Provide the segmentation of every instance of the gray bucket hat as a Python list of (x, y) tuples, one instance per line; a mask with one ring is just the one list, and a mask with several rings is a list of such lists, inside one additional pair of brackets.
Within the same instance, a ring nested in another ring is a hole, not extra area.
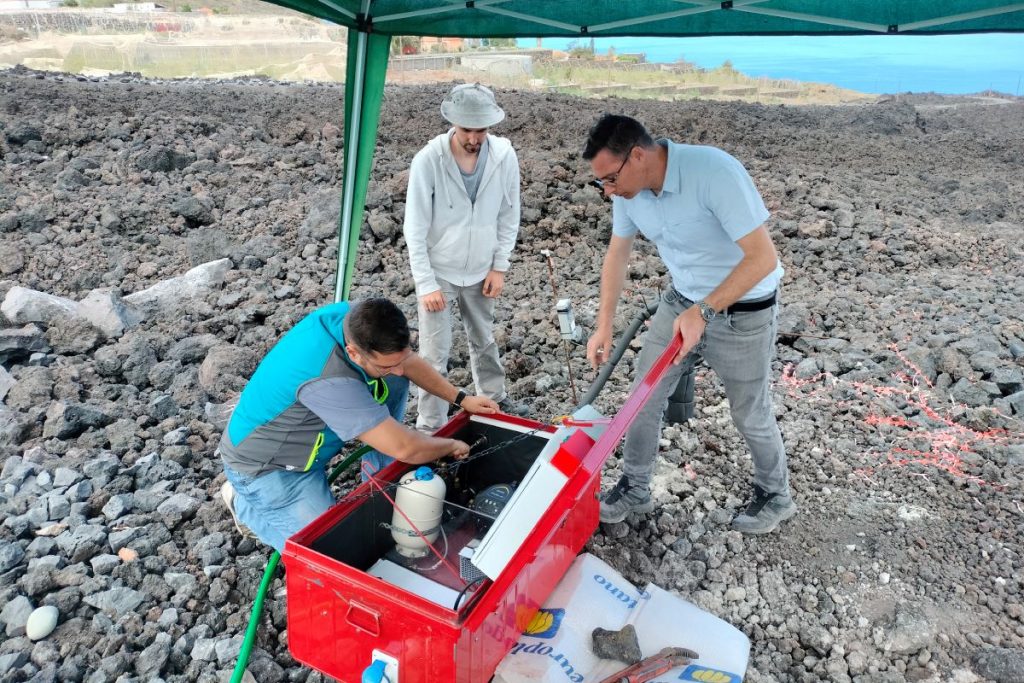
[(470, 129), (490, 128), (503, 120), (506, 113), (497, 105), (493, 92), (486, 87), (478, 83), (456, 85), (441, 104), (441, 113), (446, 120), (457, 126)]

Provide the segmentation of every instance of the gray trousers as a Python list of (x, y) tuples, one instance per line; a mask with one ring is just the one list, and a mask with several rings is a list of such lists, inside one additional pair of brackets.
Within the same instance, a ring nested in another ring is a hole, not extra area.
[[(623, 453), (624, 473), (632, 483), (649, 486), (654, 468), (661, 431), (661, 419), (669, 398), (683, 372), (692, 372), (695, 364), (702, 356), (723, 382), (733, 421), (751, 451), (754, 468), (754, 482), (770, 493), (789, 493), (788, 472), (784, 447), (770, 398), (771, 366), (777, 329), (777, 305), (763, 310), (716, 316), (706, 328), (703, 338), (679, 365), (670, 365), (663, 378), (627, 432)], [(653, 319), (638, 360), (636, 375), (637, 382), (645, 375), (672, 339), (673, 320), (693, 303), (670, 288), (663, 294), (661, 303)]]
[[(477, 393), (499, 401), (505, 398), (505, 374), (493, 334), (494, 311), (496, 299), (485, 297), (482, 292), (483, 281), (468, 286), (458, 286), (437, 278), (446, 301), (444, 310), (430, 313), (420, 304), (418, 308), (419, 338), (419, 353), (433, 368), (446, 377), (452, 337), (452, 305), (458, 304), (468, 340), (471, 370)], [(426, 431), (436, 430), (446, 422), (449, 403), (421, 389), (418, 394), (418, 407), (417, 428)]]

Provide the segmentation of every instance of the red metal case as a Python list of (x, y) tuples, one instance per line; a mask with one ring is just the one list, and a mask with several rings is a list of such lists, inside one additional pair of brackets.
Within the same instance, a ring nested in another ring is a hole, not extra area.
[[(361, 549), (339, 538), (337, 530), (344, 526), (364, 530), (367, 540), (377, 532), (381, 515), (367, 513), (372, 499), (370, 484), (364, 483), (334, 507), (286, 542), (283, 556), (286, 567), (289, 648), (297, 660), (345, 683), (360, 683), (362, 671), (372, 663), (374, 649), (398, 659), (400, 683), (485, 683), (559, 581), (598, 525), (600, 470), (679, 347), (676, 343), (667, 350), (596, 443), (580, 430), (562, 444), (556, 457), (563, 472), (574, 468), (564, 486), (496, 580), (457, 612), (378, 579), (364, 571), (381, 555), (373, 548)], [(490, 419), (514, 427), (555, 431), (540, 423), (501, 414)], [(395, 482), (412, 467), (397, 461), (377, 475), (380, 482)], [(470, 426), (467, 414), (460, 413), (438, 433), (442, 436), (457, 435)], [(331, 555), (345, 555), (347, 563)]]
[[(458, 613), (397, 587), (316, 550), (317, 541), (371, 499), (370, 485), (365, 483), (286, 543), (284, 558), (287, 570), (289, 645), (294, 658), (345, 683), (358, 683), (362, 671), (371, 664), (374, 649), (398, 658), (401, 683), (486, 682), (597, 526), (599, 473), (579, 466), (500, 576)], [(579, 431), (561, 447), (572, 451), (578, 463), (594, 442)], [(395, 482), (411, 467), (396, 462), (380, 473), (379, 481)], [(539, 423), (502, 415), (496, 419), (516, 426), (555, 431)], [(455, 434), (469, 421), (465, 414), (458, 415), (438, 435)]]

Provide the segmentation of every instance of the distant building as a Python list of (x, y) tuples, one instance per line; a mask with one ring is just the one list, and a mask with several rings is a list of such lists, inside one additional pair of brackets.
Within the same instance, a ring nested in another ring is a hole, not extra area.
[(462, 51), (465, 47), (465, 39), (456, 37), (442, 37), (424, 36), (420, 38), (420, 53), (441, 52), (457, 52)]
[(60, 0), (0, 0), (0, 12), (47, 9), (58, 8), (62, 4)]
[(143, 12), (158, 12), (166, 10), (165, 6), (151, 2), (140, 2), (136, 3), (115, 3), (112, 7), (112, 11), (116, 13)]

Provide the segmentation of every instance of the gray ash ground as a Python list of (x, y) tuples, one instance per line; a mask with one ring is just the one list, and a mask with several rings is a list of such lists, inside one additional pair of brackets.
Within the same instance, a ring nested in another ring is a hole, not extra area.
[[(771, 230), (786, 268), (775, 396), (801, 513), (774, 535), (752, 538), (729, 531), (728, 520), (749, 494), (750, 463), (713, 374), (701, 373), (696, 421), (666, 429), (657, 479), (657, 512), (599, 530), (587, 547), (639, 585), (652, 580), (742, 628), (752, 641), (749, 681), (1024, 681), (1024, 503), (1024, 267), (1024, 104), (982, 106), (960, 99), (902, 97), (857, 107), (799, 107), (707, 102), (675, 103), (597, 100), (511, 91), (498, 93), (509, 117), (496, 130), (517, 145), (523, 172), (523, 223), (497, 325), (513, 394), (546, 420), (574, 404), (542, 249), (552, 250), (559, 296), (571, 296), (582, 324), (592, 323), (610, 217), (578, 155), (588, 125), (604, 110), (636, 115), (660, 136), (722, 147), (746, 163), (772, 212)], [(132, 294), (217, 258), (231, 259), (223, 284), (163, 304), (118, 338), (76, 317), (1, 323), (0, 488), (0, 679), (14, 681), (224, 681), (232, 668), (268, 552), (237, 534), (216, 495), (223, 476), (214, 452), (226, 408), (262, 354), (305, 313), (332, 298), (344, 90), (336, 86), (235, 82), (86, 81), (17, 69), (0, 75), (0, 299), (16, 285), (76, 300), (101, 287)], [(354, 295), (389, 295), (414, 317), (415, 301), (400, 230), (408, 163), (421, 144), (445, 128), (437, 109), (447, 85), (386, 89)], [(322, 681), (288, 655), (284, 599), (270, 600), (250, 669), (260, 681)], [(664, 271), (650, 244), (640, 243), (632, 260), (619, 330), (664, 283)], [(24, 616), (41, 603), (60, 608), (55, 634), (34, 644), (24, 636)], [(634, 361), (635, 343), (597, 403), (608, 414), (622, 404)], [(578, 390), (593, 377), (576, 347), (571, 362)], [(468, 384), (463, 339), (453, 356), (453, 381)], [(605, 484), (618, 477), (613, 457)]]

